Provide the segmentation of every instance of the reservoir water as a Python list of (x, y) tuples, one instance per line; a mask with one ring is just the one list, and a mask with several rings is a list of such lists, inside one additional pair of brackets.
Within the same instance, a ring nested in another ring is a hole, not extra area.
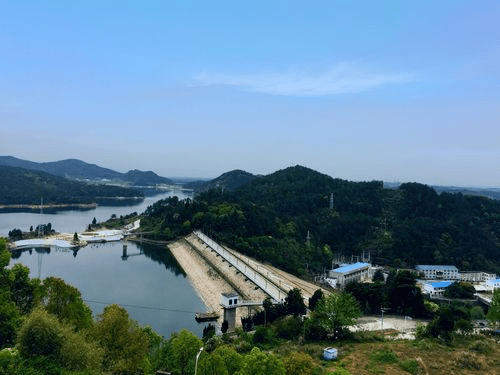
[[(99, 315), (107, 304), (116, 303), (126, 308), (131, 317), (143, 325), (149, 324), (156, 332), (168, 338), (171, 333), (185, 328), (200, 336), (205, 325), (197, 323), (194, 318), (195, 312), (207, 310), (205, 305), (192, 287), (181, 268), (166, 247), (128, 242), (127, 259), (122, 259), (124, 245), (120, 242), (90, 245), (75, 252), (53, 248), (49, 249), (39, 248), (13, 252), (10, 264), (21, 263), (29, 267), (31, 271), (30, 276), (44, 278), (51, 276), (59, 277), (80, 290), (83, 298), (90, 307), (95, 315)], [(119, 216), (135, 212), (142, 213), (146, 208), (157, 200), (172, 195), (177, 195), (181, 199), (187, 196), (181, 192), (176, 192), (132, 202), (131, 205), (110, 207), (100, 206), (94, 209), (82, 211), (75, 210), (50, 211), (45, 209), (43, 214), (34, 212), (0, 212), (0, 236), (7, 236), (8, 231), (17, 228), (26, 231), (32, 226), (50, 222), (57, 232), (78, 232), (84, 230), (94, 217), (99, 221), (108, 220), (112, 214)]]

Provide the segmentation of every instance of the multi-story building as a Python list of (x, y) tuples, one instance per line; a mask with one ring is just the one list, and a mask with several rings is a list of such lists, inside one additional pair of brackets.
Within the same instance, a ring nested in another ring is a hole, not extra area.
[(423, 273), (425, 279), (434, 280), (459, 280), (460, 277), (458, 269), (454, 266), (450, 265), (417, 265), (415, 268), (418, 272)]
[(484, 282), (488, 280), (496, 279), (496, 274), (486, 273), (488, 272), (476, 271), (463, 271), (459, 272), (459, 274), (461, 282), (462, 281), (469, 282)]

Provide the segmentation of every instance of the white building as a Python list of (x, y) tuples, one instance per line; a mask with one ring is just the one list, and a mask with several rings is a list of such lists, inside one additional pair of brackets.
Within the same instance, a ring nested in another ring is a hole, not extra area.
[(371, 278), (371, 264), (359, 262), (345, 266), (335, 269), (329, 271), (329, 278), (334, 279), (337, 286), (342, 288), (348, 283), (352, 281), (360, 281)]
[(427, 294), (431, 298), (443, 297), (445, 289), (455, 282), (453, 281), (439, 281), (437, 282), (423, 282), (422, 285), (423, 290), (423, 294)]
[(430, 280), (459, 280), (460, 277), (458, 269), (454, 266), (448, 265), (418, 265), (414, 268), (419, 272), (424, 273), (424, 278)]
[(496, 274), (486, 273), (488, 272), (476, 271), (463, 271), (459, 272), (459, 274), (461, 282), (462, 281), (471, 282), (484, 282), (488, 280), (495, 279), (496, 279)]

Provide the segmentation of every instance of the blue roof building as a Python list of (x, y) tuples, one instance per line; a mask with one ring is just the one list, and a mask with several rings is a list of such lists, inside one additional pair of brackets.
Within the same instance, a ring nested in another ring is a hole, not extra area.
[(449, 280), (444, 281), (430, 282), (425, 282), (422, 284), (423, 288), (423, 294), (427, 294), (431, 297), (429, 298), (443, 297), (445, 289), (451, 285), (456, 281)]
[(365, 278), (367, 279), (371, 277), (371, 264), (367, 263), (358, 262), (353, 264), (348, 265), (335, 269), (329, 271), (329, 278), (335, 280), (338, 287), (342, 288), (348, 283), (352, 281), (360, 281)]

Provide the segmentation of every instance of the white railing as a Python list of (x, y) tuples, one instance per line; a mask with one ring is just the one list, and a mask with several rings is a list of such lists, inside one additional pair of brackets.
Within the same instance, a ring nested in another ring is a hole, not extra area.
[(233, 266), (247, 278), (258, 286), (274, 300), (280, 302), (287, 296), (287, 292), (279, 287), (271, 280), (258, 271), (258, 265), (256, 269), (248, 263), (232, 254), (232, 252), (228, 250), (200, 231), (195, 231), (194, 234), (209, 247), (222, 257), (226, 261)]

